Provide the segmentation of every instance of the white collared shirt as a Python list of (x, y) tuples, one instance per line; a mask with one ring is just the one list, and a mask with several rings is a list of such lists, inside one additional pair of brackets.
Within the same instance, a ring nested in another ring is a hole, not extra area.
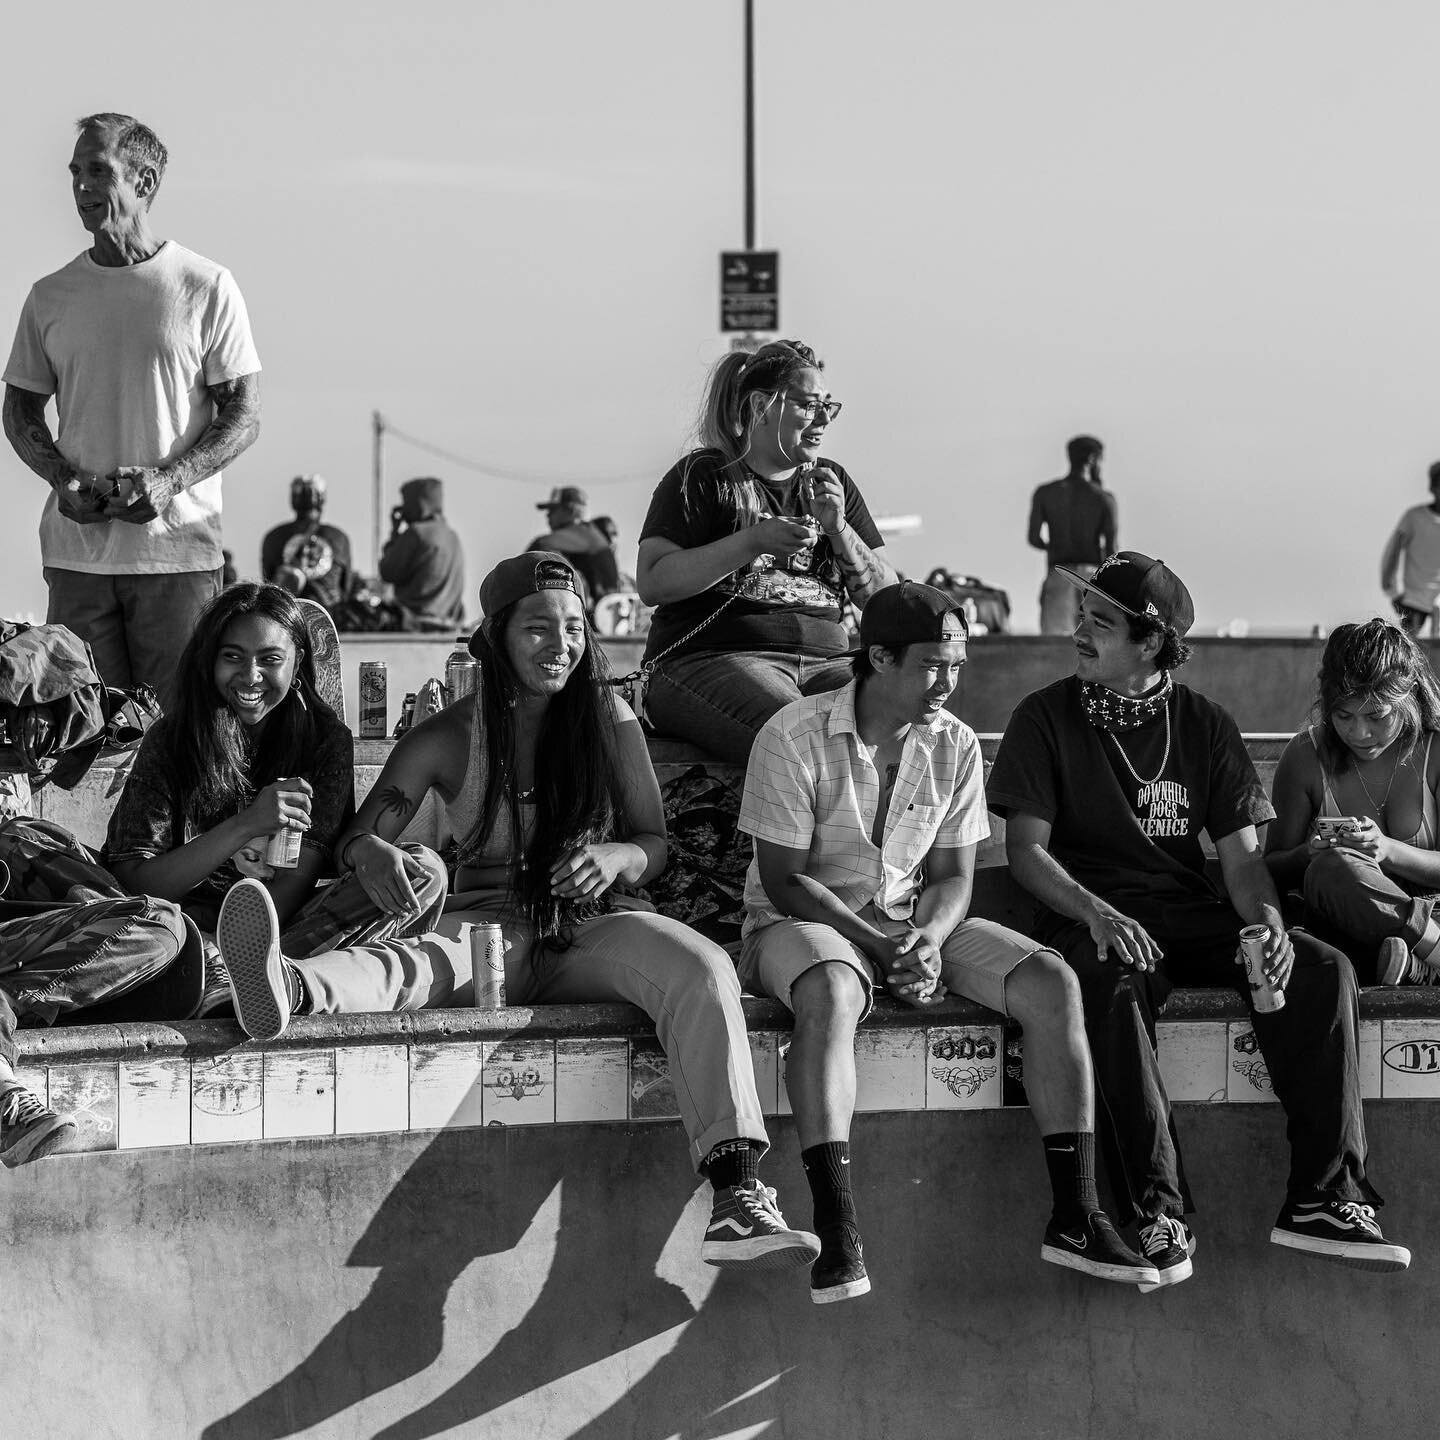
[[(881, 794), (880, 777), (855, 725), (856, 680), (839, 690), (803, 698), (784, 707), (760, 730), (751, 753), (738, 827), (758, 840), (809, 852), (806, 873), (823, 883), (853, 912), (870, 903), (896, 921), (911, 918), (922, 887), (921, 867), (933, 847), (958, 848), (977, 843), (989, 835), (980, 746), (974, 731), (944, 710), (929, 724), (912, 724), (907, 733), (878, 849), (871, 839)], [(758, 860), (752, 858), (745, 883), (745, 934), (784, 918), (771, 904), (759, 877)]]

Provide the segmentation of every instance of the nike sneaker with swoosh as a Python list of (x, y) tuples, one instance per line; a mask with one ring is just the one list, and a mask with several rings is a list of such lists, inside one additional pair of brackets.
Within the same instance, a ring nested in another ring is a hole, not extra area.
[(1156, 1266), (1126, 1247), (1105, 1212), (1095, 1210), (1061, 1226), (1053, 1217), (1046, 1229), (1040, 1257), (1047, 1262), (1107, 1280), (1130, 1284), (1156, 1286), (1161, 1282)]
[(838, 1222), (832, 1226), (820, 1227), (821, 1252), (812, 1269), (810, 1283), (812, 1303), (827, 1304), (865, 1295), (871, 1288), (863, 1257), (863, 1244), (857, 1228), (849, 1222)]
[(819, 1239), (811, 1233), (789, 1228), (777, 1206), (775, 1190), (757, 1183), (717, 1189), (701, 1252), (702, 1261), (718, 1267), (734, 1267), (787, 1269), (811, 1266), (821, 1251)]

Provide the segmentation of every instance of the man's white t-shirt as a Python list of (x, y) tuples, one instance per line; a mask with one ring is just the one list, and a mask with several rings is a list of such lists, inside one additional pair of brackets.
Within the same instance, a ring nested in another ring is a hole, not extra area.
[[(85, 253), (32, 287), (23, 309), (3, 381), (57, 399), (57, 448), (81, 473), (107, 475), (122, 465), (159, 467), (190, 449), (212, 419), (214, 406), (205, 388), (261, 370), (243, 298), (229, 270), (167, 240), (152, 257), (136, 265), (104, 268)], [(222, 565), (220, 472), (177, 494), (162, 516), (144, 526), (123, 523), (79, 524), (61, 515), (53, 491), (46, 501), (40, 527), (42, 559), (45, 566), (91, 573), (169, 573), (217, 569)]]
[(1440, 514), (1429, 504), (1413, 506), (1404, 512), (1387, 546), (1382, 565), (1382, 586), (1392, 581), (1397, 561), (1403, 559), (1401, 601), (1410, 608), (1427, 612), (1433, 609), (1440, 598)]

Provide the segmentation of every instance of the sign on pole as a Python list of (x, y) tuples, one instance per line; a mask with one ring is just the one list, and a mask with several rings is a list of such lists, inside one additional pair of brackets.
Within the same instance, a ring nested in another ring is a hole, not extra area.
[(720, 328), (722, 333), (766, 331), (773, 332), (779, 330), (779, 311), (778, 251), (722, 252), (720, 271)]

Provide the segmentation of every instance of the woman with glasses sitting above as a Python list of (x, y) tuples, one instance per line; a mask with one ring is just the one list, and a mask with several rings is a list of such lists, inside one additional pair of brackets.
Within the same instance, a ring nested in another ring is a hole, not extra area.
[(637, 586), (643, 601), (656, 606), (645, 654), (647, 716), (659, 732), (689, 739), (724, 760), (745, 764), (757, 730), (783, 705), (804, 695), (838, 688), (849, 681), (849, 636), (841, 621), (846, 597), (862, 610), (871, 595), (897, 579), (879, 552), (883, 543), (859, 491), (841, 465), (819, 454), (828, 425), (842, 409), (824, 385), (823, 366), (808, 345), (780, 339), (749, 353), (731, 352), (715, 363), (707, 385), (698, 427), (701, 444), (668, 472), (655, 490), (639, 543)]

